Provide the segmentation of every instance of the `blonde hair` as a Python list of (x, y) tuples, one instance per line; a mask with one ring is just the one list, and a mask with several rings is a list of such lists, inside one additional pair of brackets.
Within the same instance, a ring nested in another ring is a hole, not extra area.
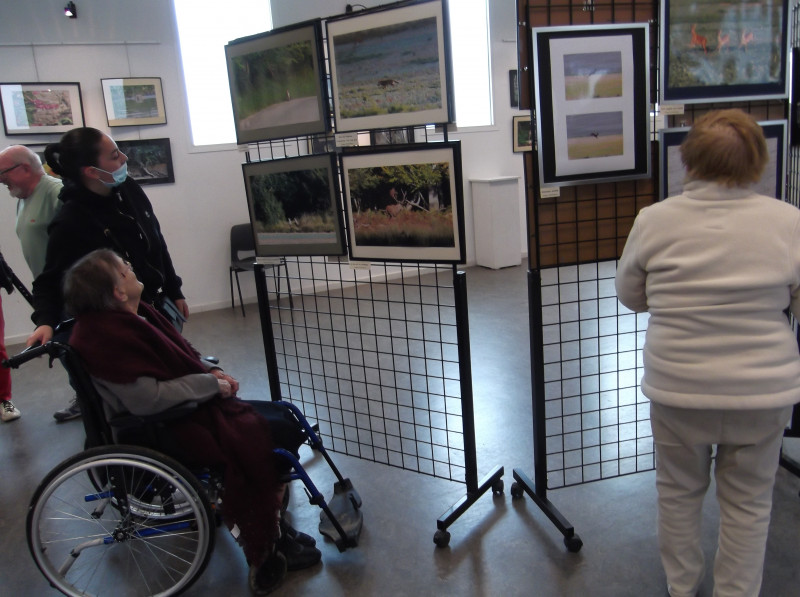
[(690, 179), (712, 181), (729, 187), (746, 186), (756, 182), (760, 179), (769, 158), (765, 138), (761, 127), (752, 116), (739, 109), (726, 109), (707, 113), (695, 122), (680, 148), (682, 161), (687, 170)]

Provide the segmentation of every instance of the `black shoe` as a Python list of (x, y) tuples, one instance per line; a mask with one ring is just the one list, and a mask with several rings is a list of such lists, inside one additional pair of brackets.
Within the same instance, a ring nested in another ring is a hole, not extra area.
[(287, 536), (291, 539), (304, 546), (313, 547), (316, 545), (316, 540), (308, 534), (298, 531), (291, 526), (285, 519), (281, 518), (280, 523), (281, 536)]
[(281, 553), (277, 552), (259, 566), (254, 565), (250, 567), (248, 580), (251, 591), (256, 595), (267, 595), (279, 587), (282, 583), (287, 571), (287, 561)]
[(282, 535), (277, 544), (277, 552), (285, 557), (288, 571), (294, 571), (304, 569), (312, 566), (318, 563), (321, 558), (321, 553), (316, 547), (304, 545), (286, 535)]

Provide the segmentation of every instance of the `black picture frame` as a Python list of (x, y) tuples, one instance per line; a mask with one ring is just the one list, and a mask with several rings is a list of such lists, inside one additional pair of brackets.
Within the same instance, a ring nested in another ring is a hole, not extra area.
[(531, 115), (514, 116), (512, 120), (512, 133), (513, 137), (512, 142), (512, 149), (514, 153), (528, 152), (533, 150), (533, 140), (534, 142)]
[(784, 98), (788, 96), (787, 57), (789, 42), (788, 27), (789, 15), (788, 2), (755, 3), (742, 0), (721, 3), (717, 0), (662, 0), (661, 5), (660, 27), (661, 75), (661, 103), (702, 103)]
[(62, 134), (74, 128), (84, 126), (84, 118), (80, 82), (23, 82), (21, 83), (0, 83), (0, 109), (2, 113), (5, 136), (28, 135)]
[(314, 20), (231, 41), (225, 46), (225, 50), (237, 142), (239, 144), (325, 132), (330, 130), (330, 116), (322, 41), (321, 20)]
[(395, 262), (464, 263), (466, 253), (465, 248), (463, 190), (460, 143), (453, 141), (421, 144), (343, 149), (340, 159), (344, 190), (349, 256), (351, 260)]
[(337, 131), (358, 131), (454, 122), (455, 112), (454, 107), (447, 0), (409, 0), (343, 15), (326, 21), (326, 30), (333, 96), (334, 118)]
[(155, 139), (116, 140), (117, 148), (127, 156), (128, 175), (141, 185), (148, 185), (174, 183), (175, 181), (171, 151), (170, 138), (157, 138)]
[[(770, 158), (761, 180), (752, 186), (755, 192), (782, 200), (786, 198), (787, 148), (787, 120), (772, 120), (759, 122), (764, 132)], [(679, 148), (691, 127), (678, 127), (660, 130), (659, 136), (661, 176), (660, 185), (660, 200), (681, 193), (686, 172), (680, 157)]]
[(261, 257), (342, 255), (346, 254), (342, 210), (340, 205), (336, 157), (334, 153), (287, 158), (242, 164), (249, 213), (255, 241), (256, 256)]
[(564, 186), (650, 177), (649, 60), (649, 31), (647, 23), (637, 24), (532, 28), (534, 77), (539, 170), (541, 186)]

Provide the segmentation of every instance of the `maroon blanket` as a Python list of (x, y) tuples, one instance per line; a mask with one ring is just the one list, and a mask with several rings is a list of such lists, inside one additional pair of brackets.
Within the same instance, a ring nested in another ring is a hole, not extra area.
[[(224, 468), (224, 492), (223, 518), (230, 529), (238, 527), (240, 534), (238, 538), (249, 564), (259, 564), (267, 554), (277, 535), (279, 501), (276, 495), (278, 486), (268, 422), (249, 405), (235, 398), (224, 399), (217, 397), (204, 403), (191, 415), (169, 426), (182, 453), (176, 456), (186, 464)], [(141, 303), (139, 310), (140, 317), (125, 311), (86, 312), (77, 318), (70, 339), (70, 344), (82, 358), (92, 376), (114, 383), (133, 383), (138, 377), (152, 377), (161, 381), (207, 371), (193, 347), (152, 307)]]

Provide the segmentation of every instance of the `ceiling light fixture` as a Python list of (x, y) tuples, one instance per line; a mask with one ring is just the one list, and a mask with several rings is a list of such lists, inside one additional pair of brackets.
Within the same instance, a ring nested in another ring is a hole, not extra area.
[(77, 18), (77, 11), (75, 3), (70, 0), (64, 8), (64, 14), (66, 17), (74, 19)]

